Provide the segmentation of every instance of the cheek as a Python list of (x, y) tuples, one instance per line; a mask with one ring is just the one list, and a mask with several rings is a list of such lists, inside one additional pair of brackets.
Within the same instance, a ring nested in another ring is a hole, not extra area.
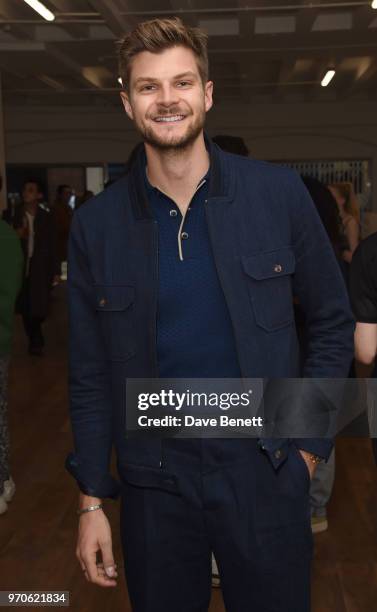
[(147, 118), (148, 118), (153, 114), (152, 111), (153, 105), (151, 102), (147, 103), (139, 102), (136, 108), (134, 108), (134, 113), (135, 119), (142, 122)]

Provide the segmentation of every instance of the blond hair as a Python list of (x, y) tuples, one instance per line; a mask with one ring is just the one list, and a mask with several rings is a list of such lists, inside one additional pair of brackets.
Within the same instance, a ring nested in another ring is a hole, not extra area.
[(341, 182), (333, 183), (329, 186), (338, 191), (338, 192), (345, 200), (344, 210), (350, 215), (360, 222), (360, 208), (354, 189), (352, 182), (345, 182)]
[(121, 38), (117, 43), (119, 74), (122, 80), (122, 85), (125, 90), (129, 89), (130, 73), (133, 58), (138, 54), (144, 51), (155, 53), (159, 53), (167, 49), (177, 46), (182, 46), (192, 50), (195, 55), (201, 79), (204, 85), (208, 80), (208, 69), (207, 36), (201, 29), (186, 26), (178, 17), (167, 19), (156, 19), (143, 22), (138, 24), (135, 29)]

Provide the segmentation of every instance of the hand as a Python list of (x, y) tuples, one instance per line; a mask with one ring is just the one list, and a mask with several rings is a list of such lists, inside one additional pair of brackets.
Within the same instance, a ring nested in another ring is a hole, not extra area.
[[(116, 579), (118, 575), (114, 561), (112, 549), (112, 540), (110, 524), (103, 510), (99, 509), (85, 513), (80, 515), (78, 539), (76, 549), (76, 555), (80, 563), (81, 569), (85, 572), (85, 576), (88, 581), (103, 587), (113, 587), (117, 585)], [(101, 563), (96, 564), (96, 552), (101, 551), (102, 559)]]
[(317, 466), (314, 462), (310, 460), (311, 453), (305, 451), (300, 449), (298, 449), (301, 455), (305, 462), (308, 469), (310, 476), (311, 480), (313, 476)]

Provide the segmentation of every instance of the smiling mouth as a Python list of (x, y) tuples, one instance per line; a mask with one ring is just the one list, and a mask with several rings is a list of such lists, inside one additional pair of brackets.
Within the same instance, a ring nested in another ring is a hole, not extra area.
[(159, 116), (154, 118), (155, 123), (156, 122), (163, 123), (172, 123), (181, 121), (185, 119), (185, 115), (172, 115), (170, 116)]

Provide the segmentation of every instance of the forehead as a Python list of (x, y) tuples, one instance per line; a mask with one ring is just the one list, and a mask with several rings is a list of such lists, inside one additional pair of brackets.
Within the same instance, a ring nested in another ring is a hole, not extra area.
[(195, 73), (199, 77), (199, 70), (194, 52), (190, 49), (181, 46), (177, 46), (165, 50), (159, 53), (151, 53), (147, 51), (143, 51), (137, 54), (133, 59), (131, 65), (130, 78), (131, 84), (141, 78), (153, 78), (161, 80), (173, 78), (175, 75), (190, 71)]

